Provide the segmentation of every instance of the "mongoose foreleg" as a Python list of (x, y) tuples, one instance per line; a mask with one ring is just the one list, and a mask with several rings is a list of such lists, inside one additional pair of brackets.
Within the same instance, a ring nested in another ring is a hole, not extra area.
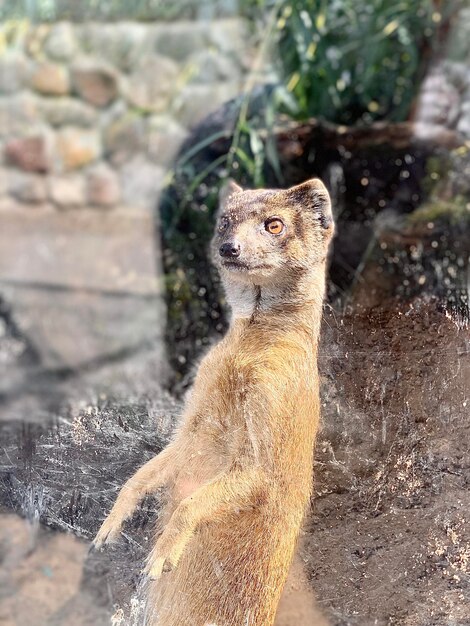
[(166, 449), (142, 466), (123, 486), (109, 514), (100, 528), (93, 542), (96, 549), (104, 544), (116, 541), (120, 533), (123, 522), (132, 515), (137, 506), (146, 495), (157, 490), (169, 481), (172, 470), (171, 458), (174, 446), (170, 444)]
[(190, 496), (181, 501), (171, 517), (150, 555), (147, 564), (146, 571), (152, 579), (158, 579), (164, 571), (168, 571), (176, 567), (185, 548), (199, 525), (205, 521), (213, 520), (217, 515), (234, 510), (253, 509), (263, 499), (259, 497), (263, 492), (263, 472), (258, 468), (249, 470), (229, 472), (200, 487)]

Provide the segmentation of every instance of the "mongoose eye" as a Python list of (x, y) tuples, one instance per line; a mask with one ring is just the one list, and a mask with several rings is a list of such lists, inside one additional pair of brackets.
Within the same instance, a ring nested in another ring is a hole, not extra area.
[(278, 218), (271, 218), (265, 221), (265, 230), (271, 234), (277, 235), (281, 234), (284, 230), (285, 226), (282, 220)]
[(219, 232), (223, 232), (227, 229), (229, 225), (229, 221), (228, 218), (224, 217), (221, 217), (218, 224), (218, 230)]

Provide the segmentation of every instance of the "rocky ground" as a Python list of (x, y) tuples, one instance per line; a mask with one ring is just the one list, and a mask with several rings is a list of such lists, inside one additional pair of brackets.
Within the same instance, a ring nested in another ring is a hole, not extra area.
[[(437, 299), (422, 297), (406, 302), (389, 302), (387, 308), (362, 308), (356, 303), (343, 313), (327, 308), (325, 312), (321, 367), (323, 386), (323, 425), (317, 449), (315, 496), (306, 535), (304, 559), (321, 607), (334, 626), (359, 625), (453, 626), (470, 624), (469, 582), (470, 564), (468, 518), (470, 472), (468, 402), (470, 370), (468, 322), (445, 309)], [(1, 623), (41, 625), (106, 624), (113, 614), (114, 624), (133, 623), (128, 612), (139, 603), (131, 593), (139, 585), (139, 570), (151, 533), (156, 503), (149, 502), (126, 531), (122, 545), (101, 553), (87, 554), (90, 539), (124, 478), (165, 443), (179, 406), (167, 393), (154, 388), (154, 397), (132, 403), (107, 398), (84, 407), (72, 406), (64, 419), (43, 425), (39, 433), (16, 421), (2, 423), (2, 483), (1, 550), (4, 580), (0, 601)], [(15, 510), (58, 530), (27, 524), (7, 511)]]

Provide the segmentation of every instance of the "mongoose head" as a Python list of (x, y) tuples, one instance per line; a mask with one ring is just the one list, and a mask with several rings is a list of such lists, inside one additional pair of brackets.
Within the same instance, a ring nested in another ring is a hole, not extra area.
[(312, 179), (304, 183), (285, 190), (244, 190), (231, 181), (222, 192), (214, 237), (212, 243), (212, 252), (214, 263), (218, 267), (224, 281), (268, 285), (286, 281), (307, 271), (325, 260), (334, 228), (330, 199), (327, 189), (319, 179)]

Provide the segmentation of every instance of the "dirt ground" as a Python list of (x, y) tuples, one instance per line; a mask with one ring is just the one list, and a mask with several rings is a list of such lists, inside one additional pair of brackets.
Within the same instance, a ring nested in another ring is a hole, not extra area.
[(470, 337), (468, 323), (445, 310), (434, 299), (418, 299), (405, 305), (398, 303), (362, 312), (357, 308), (338, 321), (332, 312), (327, 320), (321, 368), (324, 376), (324, 427), (317, 453), (317, 491), (308, 538), (308, 566), (311, 579), (322, 605), (334, 624), (426, 626), (461, 626), (470, 624), (470, 528), (468, 514), (470, 507), (470, 410)]
[[(304, 538), (303, 561), (320, 607), (333, 626), (470, 626), (470, 463), (469, 442), (470, 336), (467, 323), (428, 297), (406, 303), (389, 302), (386, 307), (365, 310), (355, 307), (340, 315), (331, 309), (326, 310), (320, 366), (322, 377), (323, 425), (317, 448), (315, 496)], [(125, 602), (120, 602), (108, 569), (88, 580), (88, 541), (40, 527), (34, 529), (14, 514), (0, 515), (0, 556), (1, 560), (0, 621), (1, 626), (77, 626), (126, 625)], [(282, 623), (302, 626), (294, 616), (302, 599), (302, 594), (291, 603), (291, 617), (284, 615)], [(113, 568), (113, 553), (104, 556)]]

